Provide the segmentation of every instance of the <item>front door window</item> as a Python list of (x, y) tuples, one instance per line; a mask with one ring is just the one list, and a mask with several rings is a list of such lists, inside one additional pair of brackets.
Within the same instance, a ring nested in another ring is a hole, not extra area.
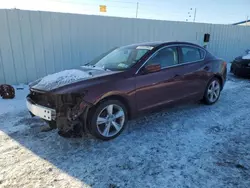
[(155, 64), (160, 64), (162, 69), (173, 66), (178, 64), (178, 57), (177, 48), (175, 47), (167, 47), (160, 50), (153, 55), (154, 56), (150, 58), (146, 64), (146, 65)]

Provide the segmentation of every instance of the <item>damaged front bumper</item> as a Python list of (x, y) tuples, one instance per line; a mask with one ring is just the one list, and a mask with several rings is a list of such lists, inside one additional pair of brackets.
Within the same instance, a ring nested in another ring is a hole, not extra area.
[(33, 116), (37, 116), (45, 120), (49, 121), (56, 120), (56, 111), (57, 110), (53, 109), (39, 105), (34, 102), (28, 97), (27, 96), (26, 105), (27, 107), (30, 112)]
[(78, 131), (80, 130), (88, 133), (87, 123), (87, 119), (89, 110), (92, 106), (92, 104), (87, 102), (73, 94), (68, 96), (69, 99), (67, 101), (67, 96), (59, 95), (50, 96), (48, 95), (42, 95), (36, 98), (34, 94), (29, 94), (26, 99), (26, 105), (28, 109), (32, 116), (36, 116), (48, 122), (55, 121), (57, 129), (61, 132), (72, 132), (78, 126)]

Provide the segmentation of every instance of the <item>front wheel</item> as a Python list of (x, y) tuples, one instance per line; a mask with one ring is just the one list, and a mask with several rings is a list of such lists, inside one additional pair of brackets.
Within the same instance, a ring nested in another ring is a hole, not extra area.
[(221, 85), (220, 81), (216, 78), (212, 78), (208, 84), (206, 88), (206, 91), (205, 91), (203, 99), (205, 103), (206, 104), (210, 105), (215, 103), (219, 99), (221, 90)]
[(107, 100), (98, 105), (96, 109), (94, 109), (93, 115), (92, 115), (90, 123), (90, 131), (92, 135), (100, 139), (105, 140), (109, 140), (114, 138), (118, 136), (123, 130), (127, 121), (127, 110), (126, 108), (120, 101), (116, 100)]
[(54, 121), (47, 121), (45, 120), (48, 125), (51, 129), (56, 129), (57, 128), (57, 124), (56, 121), (52, 120)]

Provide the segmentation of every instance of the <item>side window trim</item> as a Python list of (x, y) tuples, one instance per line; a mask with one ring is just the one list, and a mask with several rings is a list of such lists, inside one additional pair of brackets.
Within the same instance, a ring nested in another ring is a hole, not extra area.
[(182, 55), (181, 49), (179, 45), (177, 48), (178, 56), (178, 65), (181, 65)]
[[(174, 65), (161, 69), (162, 70), (163, 70), (174, 67), (178, 66), (182, 66), (182, 65), (194, 63), (202, 61), (206, 58), (207, 53), (206, 50), (202, 49), (201, 47), (187, 44), (175, 44), (173, 45), (167, 45), (160, 48), (152, 54), (150, 56), (138, 69), (135, 74), (137, 75), (141, 69), (143, 67), (144, 67), (147, 62), (159, 51), (165, 48), (170, 47), (175, 47), (177, 48), (178, 58), (178, 64)], [(194, 61), (183, 63), (181, 65), (180, 60), (181, 53), (180, 55), (181, 49), (181, 47), (186, 47), (184, 46), (189, 47), (196, 48), (203, 51), (204, 53), (204, 57), (198, 61)]]

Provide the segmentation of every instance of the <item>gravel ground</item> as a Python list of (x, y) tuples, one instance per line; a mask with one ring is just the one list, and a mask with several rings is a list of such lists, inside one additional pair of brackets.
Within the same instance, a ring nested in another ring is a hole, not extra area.
[(0, 100), (0, 187), (61, 187), (137, 187), (188, 187), (192, 188), (211, 187), (221, 188), (250, 187), (250, 128), (249, 123), (250, 115), (250, 87), (249, 80), (240, 80), (230, 75), (220, 99), (215, 105), (207, 106), (198, 103), (180, 106), (135, 119), (129, 122), (126, 130), (117, 138), (111, 141), (103, 142), (88, 136), (80, 139), (66, 139), (59, 136), (55, 130), (47, 133), (39, 131), (44, 124), (39, 118), (31, 118), (26, 110), (24, 97), (28, 90), (17, 91), (17, 96), (15, 100)]

